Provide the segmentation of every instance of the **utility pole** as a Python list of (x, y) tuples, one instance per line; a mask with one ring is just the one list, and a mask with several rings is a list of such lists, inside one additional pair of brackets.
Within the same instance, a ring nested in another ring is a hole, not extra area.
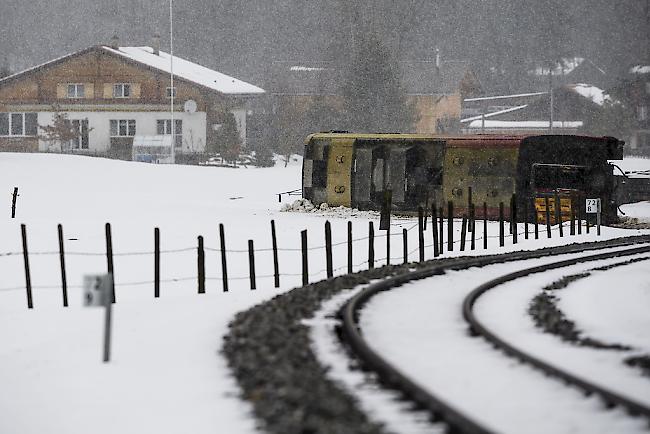
[(170, 93), (170, 99), (171, 127), (170, 125), (171, 131), (170, 132), (172, 140), (171, 141), (171, 163), (175, 165), (175, 131), (174, 108), (175, 91), (174, 86), (173, 61), (173, 0), (169, 0), (169, 7), (170, 29), (170, 84), (171, 88)]
[(554, 111), (554, 107), (553, 84), (553, 62), (549, 62), (549, 94), (550, 98), (549, 117), (549, 131), (551, 132), (553, 131)]

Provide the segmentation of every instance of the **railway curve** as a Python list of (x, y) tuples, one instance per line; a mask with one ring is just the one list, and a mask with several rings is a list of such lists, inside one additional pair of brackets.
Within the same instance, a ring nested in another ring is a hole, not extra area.
[[(433, 263), (422, 269), (386, 279), (370, 285), (350, 299), (341, 309), (339, 313), (342, 322), (340, 335), (343, 342), (350, 350), (353, 356), (359, 359), (364, 368), (374, 371), (378, 376), (380, 382), (400, 392), (408, 399), (429, 412), (433, 420), (443, 420), (449, 427), (451, 432), (470, 433), (490, 433), (490, 429), (476, 422), (471, 416), (464, 414), (441, 397), (427, 390), (402, 373), (399, 367), (393, 365), (367, 343), (359, 326), (359, 314), (362, 308), (376, 295), (411, 282), (444, 273), (448, 270), (458, 270), (495, 264), (562, 254), (592, 251), (607, 248), (632, 246), (639, 243), (648, 243), (648, 237), (635, 237), (635, 239), (622, 239), (592, 244), (588, 246), (581, 245), (565, 246), (538, 251), (518, 252), (496, 256), (473, 258), (462, 258), (444, 263)], [(645, 407), (594, 385), (584, 388), (590, 393), (598, 393), (605, 398), (606, 402), (623, 406), (633, 414), (639, 414), (650, 418), (650, 411)], [(591, 258), (595, 259), (621, 255), (621, 251), (604, 254), (597, 254), (558, 263), (579, 263)], [(624, 250), (636, 253), (650, 251), (650, 245)], [(498, 284), (496, 279), (478, 288), (473, 293), (478, 295), (481, 288), (486, 291), (489, 283)], [(467, 302), (463, 309), (471, 309), (472, 302)], [(508, 274), (514, 279), (522, 272)], [(472, 326), (472, 330), (482, 331), (481, 324), (476, 329)], [(570, 382), (580, 386), (580, 379)], [(542, 271), (543, 266), (533, 268)]]
[[(650, 236), (644, 235), (599, 242), (575, 244), (533, 251), (469, 258), (450, 258), (403, 265), (393, 265), (332, 278), (289, 291), (237, 315), (230, 325), (230, 332), (225, 336), (222, 351), (245, 399), (249, 401), (261, 428), (270, 433), (304, 432), (314, 433), (386, 433), (386, 428), (372, 421), (359, 407), (359, 402), (351, 393), (327, 375), (328, 368), (320, 363), (311, 344), (310, 328), (305, 321), (313, 317), (323, 303), (346, 290), (370, 284), (359, 295), (382, 288), (386, 290), (406, 282), (451, 270), (496, 263), (594, 250), (606, 247), (631, 245), (650, 242)], [(463, 424), (462, 414), (449, 425), (457, 432), (489, 432), (477, 424)], [(451, 417), (449, 412), (443, 413), (436, 406), (433, 412), (438, 420)], [(342, 336), (357, 332), (355, 325), (347, 332), (342, 328)], [(363, 365), (372, 369), (371, 364), (364, 361)], [(395, 383), (394, 388), (401, 390)]]
[(650, 245), (640, 247), (570, 259), (520, 270), (489, 281), (479, 286), (467, 295), (463, 303), (463, 315), (473, 333), (481, 336), (509, 355), (527, 363), (541, 370), (547, 374), (557, 377), (580, 388), (589, 394), (595, 393), (602, 397), (609, 406), (620, 406), (626, 409), (631, 415), (640, 415), (650, 419), (650, 407), (646, 406), (594, 383), (581, 378), (529, 354), (501, 338), (481, 322), (474, 313), (473, 308), (476, 302), (482, 295), (504, 283), (534, 274), (581, 263), (621, 257), (650, 252)]

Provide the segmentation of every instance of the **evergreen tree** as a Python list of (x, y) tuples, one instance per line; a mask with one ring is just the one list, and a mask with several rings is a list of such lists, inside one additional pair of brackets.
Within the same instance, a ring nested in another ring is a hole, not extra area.
[(397, 63), (382, 44), (378, 36), (372, 34), (361, 35), (350, 65), (344, 75), (346, 81), (343, 83), (344, 113), (346, 121), (345, 128), (357, 132), (405, 132), (412, 131), (417, 120), (414, 107), (408, 103), (404, 90), (400, 83), (400, 75)]
[(278, 107), (272, 119), (270, 127), (269, 142), (270, 146), (283, 158), (286, 168), (292, 154), (301, 153), (305, 136), (308, 134), (304, 122), (304, 114), (296, 107), (290, 103), (285, 103)]
[(10, 69), (9, 68), (5, 63), (4, 65), (0, 65), (0, 79), (1, 79), (8, 76), (12, 74)]
[(218, 153), (226, 161), (231, 162), (235, 162), (241, 153), (242, 143), (235, 118), (233, 112), (226, 111), (221, 114), (221, 126), (217, 132), (214, 142), (208, 144), (207, 149), (208, 153)]

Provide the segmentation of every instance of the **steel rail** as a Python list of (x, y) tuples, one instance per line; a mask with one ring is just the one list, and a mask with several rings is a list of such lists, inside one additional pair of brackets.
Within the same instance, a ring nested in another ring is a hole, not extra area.
[(550, 375), (557, 377), (584, 390), (588, 394), (598, 394), (603, 398), (607, 406), (619, 406), (625, 408), (631, 415), (641, 415), (650, 419), (650, 407), (646, 406), (572, 374), (527, 353), (506, 342), (491, 331), (476, 318), (473, 311), (473, 307), (480, 296), (502, 284), (533, 274), (565, 267), (581, 263), (627, 256), (650, 252), (650, 245), (604, 253), (547, 264), (522, 270), (505, 275), (485, 283), (476, 288), (463, 300), (463, 315), (473, 332), (483, 337), (510, 356), (514, 357), (535, 367)]
[(342, 322), (340, 338), (360, 361), (364, 367), (375, 372), (382, 383), (401, 392), (407, 398), (429, 412), (433, 421), (442, 420), (449, 426), (451, 432), (474, 434), (485, 434), (494, 432), (475, 421), (439, 397), (428, 391), (409, 378), (370, 347), (363, 337), (358, 323), (360, 310), (374, 296), (381, 292), (393, 289), (409, 282), (441, 274), (448, 270), (458, 270), (508, 262), (609, 248), (621, 247), (650, 242), (650, 236), (636, 236), (600, 242), (575, 244), (532, 251), (519, 252), (481, 257), (435, 260), (423, 268), (389, 278), (370, 285), (355, 295), (343, 305), (339, 312), (339, 316)]

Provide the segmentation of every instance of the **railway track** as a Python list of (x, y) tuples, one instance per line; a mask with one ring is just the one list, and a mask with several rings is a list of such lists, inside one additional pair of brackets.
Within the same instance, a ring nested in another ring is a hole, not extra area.
[[(449, 270), (459, 270), (521, 260), (539, 258), (543, 256), (583, 252), (590, 250), (591, 254), (530, 268), (505, 275), (479, 286), (466, 297), (463, 304), (463, 314), (473, 332), (483, 337), (506, 353), (537, 368), (548, 374), (559, 378), (582, 389), (587, 394), (598, 394), (608, 406), (619, 406), (633, 415), (640, 415), (650, 419), (650, 408), (600, 386), (577, 377), (568, 372), (544, 362), (505, 342), (478, 320), (474, 314), (473, 307), (478, 298), (490, 290), (504, 283), (533, 274), (581, 263), (650, 252), (649, 237), (639, 237), (633, 241), (627, 240), (623, 241), (617, 240), (593, 245), (588, 248), (581, 246), (566, 246), (541, 252), (521, 252), (493, 257), (460, 259), (438, 264), (434, 263), (422, 269), (394, 277), (372, 284), (358, 293), (343, 306), (340, 312), (342, 322), (341, 331), (341, 338), (351, 351), (361, 362), (364, 367), (377, 373), (380, 382), (399, 391), (408, 399), (429, 412), (434, 420), (442, 420), (447, 424), (452, 432), (471, 433), (487, 433), (491, 431), (468, 415), (461, 412), (453, 405), (416, 383), (371, 347), (364, 338), (359, 325), (360, 311), (374, 296), (410, 282), (445, 273)], [(599, 250), (614, 247), (621, 249), (597, 254)], [(646, 244), (642, 246), (634, 246), (641, 242)]]

